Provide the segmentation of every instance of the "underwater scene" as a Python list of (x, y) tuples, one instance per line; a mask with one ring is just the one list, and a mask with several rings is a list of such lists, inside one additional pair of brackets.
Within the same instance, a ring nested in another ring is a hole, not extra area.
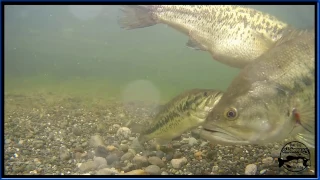
[(4, 175), (236, 175), (315, 175), (315, 6), (310, 5), (31, 5), (5, 5), (4, 10)]

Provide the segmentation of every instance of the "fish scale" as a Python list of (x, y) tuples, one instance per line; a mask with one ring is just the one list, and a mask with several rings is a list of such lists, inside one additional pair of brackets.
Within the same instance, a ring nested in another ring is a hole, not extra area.
[[(314, 148), (315, 128), (315, 41), (315, 36), (314, 29), (310, 30), (298, 31), (293, 31), (286, 36), (278, 43), (255, 61), (244, 68), (233, 81), (215, 107), (209, 114), (205, 124), (203, 125), (204, 129), (202, 133), (202, 137), (216, 143), (227, 144), (262, 144), (280, 141), (291, 136), (306, 144), (309, 147)], [(234, 112), (234, 116), (229, 117), (225, 114), (231, 111)]]
[(176, 137), (180, 136), (184, 132), (185, 132), (202, 124), (205, 119), (207, 115), (212, 109), (222, 96), (222, 92), (217, 90), (201, 89), (194, 89), (183, 92), (168, 102), (158, 113), (150, 125), (145, 127), (141, 133), (139, 138), (139, 142), (142, 143), (154, 138), (158, 139), (160, 144), (168, 142)]
[(261, 12), (254, 9), (233, 5), (155, 5), (137, 6), (123, 6), (124, 16), (120, 17), (118, 22), (123, 29), (131, 29), (142, 28), (159, 24), (165, 24), (187, 35), (189, 39), (186, 45), (194, 49), (199, 50), (206, 51), (210, 53), (213, 59), (232, 67), (243, 68), (269, 49), (285, 34), (293, 30), (294, 28), (272, 16), (266, 13)]

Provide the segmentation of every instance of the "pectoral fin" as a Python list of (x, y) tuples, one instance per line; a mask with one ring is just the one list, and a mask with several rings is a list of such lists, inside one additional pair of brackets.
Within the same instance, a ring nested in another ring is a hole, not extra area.
[(194, 50), (201, 51), (205, 51), (205, 49), (201, 48), (201, 45), (197, 42), (190, 39), (189, 39), (186, 44), (186, 46)]

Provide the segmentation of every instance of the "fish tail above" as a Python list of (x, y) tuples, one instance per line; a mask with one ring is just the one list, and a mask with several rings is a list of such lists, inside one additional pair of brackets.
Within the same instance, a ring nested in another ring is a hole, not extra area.
[(124, 5), (126, 6), (122, 6), (121, 11), (123, 12), (123, 16), (118, 18), (118, 24), (119, 24), (121, 28), (129, 30), (131, 29), (142, 28), (154, 25), (158, 23), (153, 19), (152, 14), (152, 10), (146, 6), (138, 5)]

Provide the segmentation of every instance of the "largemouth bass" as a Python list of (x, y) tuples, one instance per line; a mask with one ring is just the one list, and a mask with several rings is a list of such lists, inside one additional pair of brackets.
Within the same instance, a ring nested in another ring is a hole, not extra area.
[(138, 140), (141, 144), (154, 138), (156, 138), (156, 142), (160, 145), (170, 142), (174, 138), (178, 137), (185, 132), (194, 128), (201, 125), (205, 120), (209, 112), (211, 111), (222, 96), (222, 92), (217, 90), (201, 89), (193, 89), (184, 92), (175, 97), (162, 107), (155, 117), (153, 121), (149, 125), (145, 126), (140, 126), (142, 130), (141, 130)]
[(253, 61), (271, 47), (285, 34), (291, 32), (293, 28), (288, 26), (287, 24), (268, 14), (249, 8), (233, 5), (143, 5), (132, 5), (128, 6), (123, 6), (122, 10), (125, 14), (118, 21), (121, 27), (125, 29), (133, 29), (146, 27), (155, 25), (160, 23), (165, 24), (187, 35), (190, 38), (186, 45), (195, 49), (207, 51), (212, 55), (213, 59), (232, 67), (241, 68)]
[(232, 82), (223, 96), (208, 116), (206, 123), (203, 126), (201, 137), (215, 143), (224, 144), (262, 144), (280, 141), (293, 136), (311, 148), (314, 148), (315, 140), (315, 35), (314, 30), (292, 32), (288, 37), (284, 37), (279, 44), (264, 54), (255, 61), (244, 68)]

